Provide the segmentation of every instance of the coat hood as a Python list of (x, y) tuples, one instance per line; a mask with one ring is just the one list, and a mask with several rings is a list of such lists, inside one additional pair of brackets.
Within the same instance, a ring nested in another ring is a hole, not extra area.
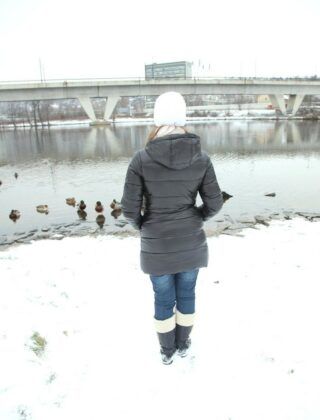
[(201, 150), (200, 137), (192, 133), (184, 133), (182, 134), (172, 134), (156, 138), (148, 142), (145, 149), (149, 156), (155, 161), (168, 168), (177, 170), (185, 168), (189, 166), (201, 156)]

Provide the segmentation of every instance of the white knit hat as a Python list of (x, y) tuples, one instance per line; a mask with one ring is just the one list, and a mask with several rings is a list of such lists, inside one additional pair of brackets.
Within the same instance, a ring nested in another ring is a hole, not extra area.
[(183, 97), (180, 93), (174, 92), (166, 92), (158, 97), (155, 103), (154, 110), (154, 122), (156, 126), (171, 125), (180, 126), (184, 126), (186, 123), (186, 105), (185, 101)]

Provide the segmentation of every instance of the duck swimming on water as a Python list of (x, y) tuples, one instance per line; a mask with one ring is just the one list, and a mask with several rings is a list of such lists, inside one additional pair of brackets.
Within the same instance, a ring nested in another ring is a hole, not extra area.
[(9, 214), (9, 218), (14, 221), (15, 221), (20, 218), (21, 213), (17, 210), (11, 210), (11, 213)]
[(49, 212), (48, 205), (40, 205), (36, 206), (36, 208), (37, 212), (42, 213), (48, 214)]
[(66, 198), (66, 204), (73, 206), (77, 205), (76, 204), (76, 201), (74, 197), (70, 197), (72, 198)]

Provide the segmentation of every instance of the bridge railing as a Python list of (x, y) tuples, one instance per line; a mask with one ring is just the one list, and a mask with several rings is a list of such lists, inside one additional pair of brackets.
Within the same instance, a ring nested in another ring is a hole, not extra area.
[(128, 77), (108, 78), (85, 78), (63, 79), (40, 79), (12, 80), (4, 80), (0, 81), (0, 84), (25, 84), (44, 83), (42, 84), (51, 83), (61, 83), (84, 82), (97, 82), (101, 81), (118, 82), (124, 81), (131, 82), (129, 81), (141, 82), (145, 82), (165, 80), (191, 80), (195, 81), (208, 80), (222, 80), (255, 81), (253, 80), (262, 81), (320, 81), (320, 77), (275, 77), (270, 78), (264, 77), (240, 77), (236, 76), (228, 77), (219, 76), (215, 77), (172, 77), (168, 76), (163, 78)]

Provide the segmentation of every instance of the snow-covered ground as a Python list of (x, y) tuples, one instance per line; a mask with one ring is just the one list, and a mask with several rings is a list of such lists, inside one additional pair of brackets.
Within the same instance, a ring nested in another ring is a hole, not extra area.
[(142, 419), (285, 420), (318, 420), (320, 416), (319, 390), (320, 386), (319, 291), (319, 251), (320, 223), (297, 219), (289, 221), (273, 221), (270, 226), (244, 230), (244, 237), (221, 236), (209, 238), (210, 266), (200, 271), (197, 289), (197, 318), (192, 337), (193, 341), (192, 352), (186, 359), (175, 359), (171, 366), (161, 365), (156, 335), (153, 329), (153, 298), (150, 280), (139, 268), (139, 238), (87, 237), (41, 241), (0, 252), (0, 418), (4, 420)]

